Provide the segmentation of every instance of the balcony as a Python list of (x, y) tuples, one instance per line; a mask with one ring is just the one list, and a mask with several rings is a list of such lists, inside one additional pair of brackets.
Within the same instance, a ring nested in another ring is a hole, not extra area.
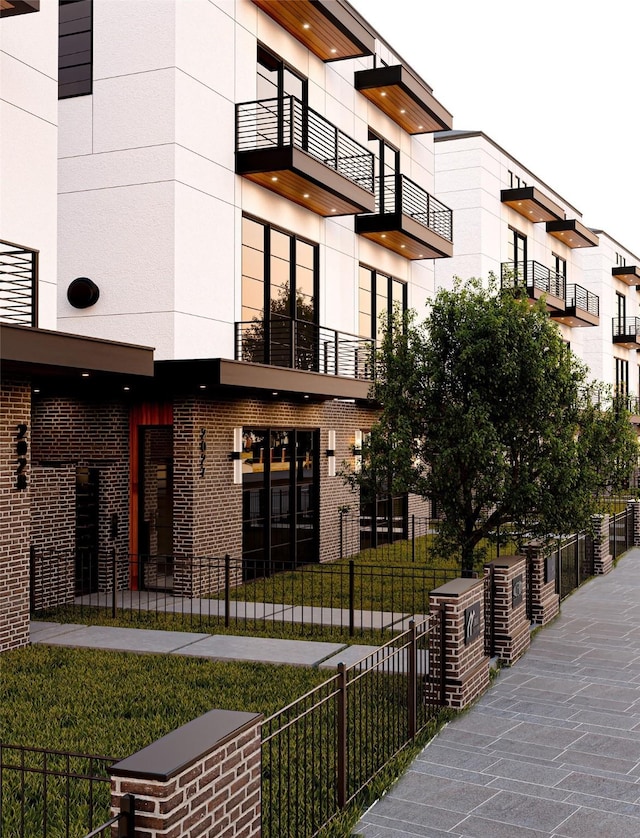
[(236, 104), (236, 172), (253, 181), (320, 215), (327, 217), (373, 211), (375, 204), (373, 192), (373, 154), (293, 96)]
[(431, 88), (402, 65), (376, 67), (356, 72), (354, 79), (355, 88), (411, 135), (452, 129), (453, 117), (433, 96)]
[(638, 290), (640, 290), (640, 268), (635, 265), (626, 265), (624, 266), (616, 266), (612, 268), (612, 276), (622, 281), (629, 286), (637, 286)]
[(5, 241), (0, 241), (0, 323), (37, 327), (38, 251)]
[(551, 311), (551, 317), (571, 327), (595, 326), (599, 325), (599, 296), (576, 284), (568, 284), (566, 288), (565, 307), (564, 311)]
[(375, 37), (353, 14), (349, 7), (340, 0), (252, 0), (256, 5), (323, 61), (330, 61), (363, 56), (373, 54), (375, 47)]
[(373, 380), (375, 342), (371, 339), (364, 338), (326, 328), (310, 322), (274, 316), (266, 320), (255, 320), (236, 323), (236, 360), (241, 361), (369, 381)]
[(640, 349), (640, 318), (636, 317), (628, 317), (624, 318), (612, 318), (612, 339), (614, 344), (621, 346), (627, 349)]
[(544, 221), (565, 220), (565, 211), (536, 187), (526, 187), (514, 188), (501, 190), (501, 202), (507, 205), (525, 218), (535, 223)]
[(565, 313), (565, 278), (562, 274), (555, 272), (535, 261), (531, 260), (517, 265), (512, 262), (501, 263), (501, 288), (517, 290), (524, 289), (531, 300), (538, 300), (544, 296), (547, 309), (551, 312), (555, 311), (561, 314)]
[(36, 12), (40, 11), (40, 0), (0, 0), (0, 17), (7, 17), (22, 14)]
[(599, 238), (593, 231), (576, 219), (548, 221), (546, 225), (546, 232), (556, 238), (570, 248), (589, 247), (594, 247), (599, 245)]
[(355, 229), (357, 233), (411, 260), (448, 257), (453, 256), (452, 231), (452, 211), (404, 175), (398, 174), (376, 178), (376, 192), (375, 215), (358, 215), (355, 220)]

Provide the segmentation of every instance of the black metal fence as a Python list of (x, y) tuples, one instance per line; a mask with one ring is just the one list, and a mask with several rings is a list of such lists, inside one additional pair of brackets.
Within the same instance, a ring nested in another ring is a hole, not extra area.
[(232, 558), (119, 555), (114, 552), (98, 557), (95, 562), (78, 563), (74, 554), (31, 552), (32, 614), (42, 617), (56, 617), (60, 608), (71, 609), (83, 620), (94, 613), (142, 624), (151, 617), (165, 621), (168, 627), (176, 620), (199, 628), (240, 627), (249, 631), (269, 629), (307, 636), (330, 633), (354, 635), (404, 630), (409, 618), (429, 614), (429, 592), (459, 574), (453, 568), (432, 568), (417, 564), (389, 566), (348, 562), (304, 565), (294, 569), (288, 564)]
[(439, 614), (411, 626), (391, 641), (350, 666), (340, 664), (334, 676), (266, 720), (262, 729), (262, 825), (264, 838), (310, 838), (335, 819), (348, 804), (360, 802), (367, 786), (427, 725), (438, 714), (443, 703), (440, 685), (429, 678), (429, 645), (438, 642), (434, 626)]
[(128, 838), (133, 835), (135, 802), (132, 796), (128, 797), (121, 813), (110, 818), (111, 797), (109, 769), (117, 760), (106, 757), (0, 743), (0, 835), (10, 838), (75, 838), (111, 835), (111, 826), (118, 825), (120, 838)]
[(565, 299), (566, 282), (564, 275), (548, 268), (535, 260), (531, 260), (520, 263), (508, 262), (501, 263), (501, 289), (525, 287), (530, 297), (536, 297), (540, 291), (563, 300)]
[(452, 241), (452, 211), (409, 178), (401, 173), (376, 178), (376, 212), (383, 214), (393, 213), (406, 215), (449, 241)]
[(609, 517), (609, 552), (614, 561), (623, 553), (633, 545), (634, 531), (633, 511), (631, 507)]

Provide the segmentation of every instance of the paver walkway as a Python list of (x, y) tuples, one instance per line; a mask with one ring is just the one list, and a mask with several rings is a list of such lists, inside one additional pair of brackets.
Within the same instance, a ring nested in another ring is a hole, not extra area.
[(629, 551), (610, 575), (592, 580), (563, 603), (561, 617), (537, 633), (527, 654), (512, 668), (503, 670), (491, 688), (468, 712), (447, 726), (420, 754), (394, 788), (365, 814), (353, 833), (368, 838), (401, 838), (405, 836), (487, 838), (638, 838), (640, 834), (640, 548)]

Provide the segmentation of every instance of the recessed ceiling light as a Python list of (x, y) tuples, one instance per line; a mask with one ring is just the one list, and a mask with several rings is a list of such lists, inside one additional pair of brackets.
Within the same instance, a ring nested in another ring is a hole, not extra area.
[(124, 387), (123, 385), (123, 390), (125, 391), (129, 391), (130, 389), (130, 387), (125, 385)]
[(401, 245), (401, 249), (403, 249), (407, 246), (404, 244), (403, 244)]
[(199, 389), (203, 390), (206, 389), (207, 385), (205, 384), (201, 384), (200, 386), (199, 384)]
[(333, 207), (331, 210), (332, 213), (335, 213), (336, 211), (335, 207), (334, 209)]
[(336, 48), (332, 48), (331, 51), (332, 54), (336, 54), (337, 53), (337, 49)]
[(419, 254), (419, 258), (424, 258), (423, 254)]
[(382, 233), (384, 234), (381, 234), (381, 238), (386, 238), (386, 234)]
[(278, 391), (272, 391), (272, 395), (275, 396), (279, 395), (278, 394)]
[(87, 378), (89, 377), (89, 373), (87, 372), (83, 372), (81, 375), (82, 377)]
[(303, 196), (305, 198), (310, 198), (309, 193), (304, 193)]
[(36, 394), (41, 392), (39, 388), (34, 388), (33, 392), (36, 393)]
[(309, 399), (309, 395), (305, 394), (304, 397), (304, 399)]
[(405, 109), (401, 109), (400, 112), (401, 114), (405, 114), (406, 110), (405, 112)]
[(423, 129), (423, 125), (419, 125), (418, 128), (420, 130), (422, 130)]
[(306, 23), (304, 24), (303, 25), (303, 29), (308, 30), (310, 28), (310, 24)]
[(274, 176), (271, 178), (272, 182), (276, 182), (278, 179), (278, 177), (276, 176)]

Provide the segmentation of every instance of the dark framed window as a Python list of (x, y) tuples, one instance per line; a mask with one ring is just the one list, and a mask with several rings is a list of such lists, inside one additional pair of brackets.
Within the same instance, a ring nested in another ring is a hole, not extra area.
[(621, 253), (617, 252), (615, 254), (616, 262), (616, 266), (626, 266), (626, 259)]
[(390, 213), (395, 211), (396, 205), (396, 177), (400, 172), (400, 152), (381, 136), (369, 129), (368, 136), (369, 145), (374, 155), (374, 181), (377, 185), (376, 192), (377, 207), (375, 212), (384, 213)]
[(308, 100), (308, 82), (306, 78), (297, 72), (280, 58), (259, 43), (257, 51), (257, 96), (259, 100), (275, 98), (280, 98), (284, 96), (293, 96), (306, 105)]
[(509, 227), (508, 250), (508, 262), (513, 263), (514, 279), (524, 279), (526, 282), (527, 274), (527, 237), (514, 228)]
[(92, 28), (93, 24), (93, 0), (59, 0), (58, 79), (58, 98), (63, 99), (92, 93), (92, 70), (93, 48)]
[(624, 328), (624, 321), (626, 317), (626, 296), (616, 291), (616, 315), (619, 321), (619, 326), (622, 331)]
[(556, 274), (566, 280), (567, 274), (567, 264), (565, 259), (554, 253), (552, 253), (552, 256), (554, 268), (553, 268)]
[(629, 392), (629, 363), (627, 360), (619, 358), (615, 358), (615, 390), (617, 395), (627, 395)]
[(380, 340), (383, 334), (383, 327), (385, 323), (390, 324), (394, 307), (399, 307), (403, 313), (407, 308), (407, 289), (406, 284), (390, 276), (363, 265), (359, 266), (359, 317), (358, 328), (360, 336)]

